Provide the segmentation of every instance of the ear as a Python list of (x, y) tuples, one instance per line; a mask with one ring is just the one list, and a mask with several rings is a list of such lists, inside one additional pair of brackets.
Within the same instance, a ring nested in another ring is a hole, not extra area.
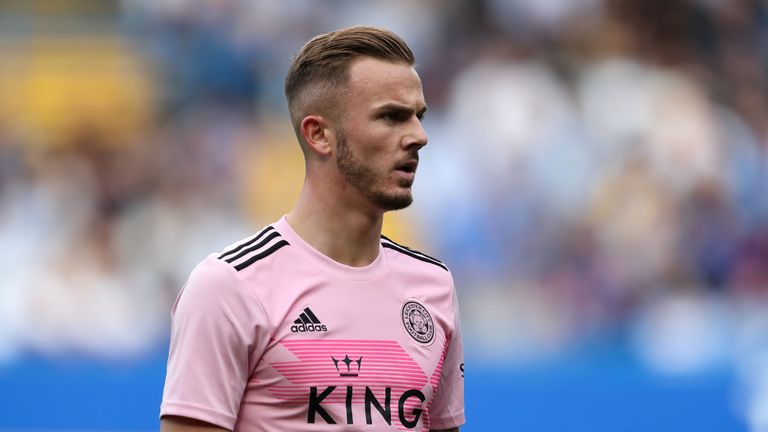
[(332, 148), (333, 133), (330, 127), (330, 123), (323, 117), (318, 115), (307, 115), (302, 121), (300, 125), (300, 131), (309, 149), (321, 156), (327, 156), (331, 154)]

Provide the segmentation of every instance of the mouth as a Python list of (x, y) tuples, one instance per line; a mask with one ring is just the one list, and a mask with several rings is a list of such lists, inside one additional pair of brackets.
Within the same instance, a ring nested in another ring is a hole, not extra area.
[(396, 165), (395, 170), (403, 172), (409, 174), (415, 174), (418, 165), (418, 161), (414, 159), (412, 159), (400, 164)]

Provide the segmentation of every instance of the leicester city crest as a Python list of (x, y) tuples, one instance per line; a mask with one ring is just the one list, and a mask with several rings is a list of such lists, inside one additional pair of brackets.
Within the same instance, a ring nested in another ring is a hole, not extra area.
[(404, 327), (411, 337), (418, 342), (424, 344), (430, 344), (434, 337), (434, 323), (432, 317), (424, 306), (414, 300), (409, 300), (402, 306), (401, 316)]

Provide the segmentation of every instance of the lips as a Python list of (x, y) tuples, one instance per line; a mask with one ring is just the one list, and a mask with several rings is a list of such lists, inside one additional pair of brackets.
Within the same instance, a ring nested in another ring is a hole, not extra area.
[(396, 165), (395, 169), (399, 171), (402, 171), (410, 174), (414, 174), (416, 171), (418, 165), (418, 161), (416, 160), (409, 160), (404, 162), (397, 165)]

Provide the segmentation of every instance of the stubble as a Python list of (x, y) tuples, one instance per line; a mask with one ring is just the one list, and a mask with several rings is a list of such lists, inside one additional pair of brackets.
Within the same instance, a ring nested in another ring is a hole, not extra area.
[[(414, 201), (411, 192), (397, 193), (387, 193), (384, 189), (386, 174), (379, 173), (354, 156), (343, 131), (339, 130), (338, 137), (337, 166), (347, 182), (365, 196), (374, 204), (386, 211), (405, 209)], [(403, 184), (400, 186), (410, 187), (410, 184)]]

